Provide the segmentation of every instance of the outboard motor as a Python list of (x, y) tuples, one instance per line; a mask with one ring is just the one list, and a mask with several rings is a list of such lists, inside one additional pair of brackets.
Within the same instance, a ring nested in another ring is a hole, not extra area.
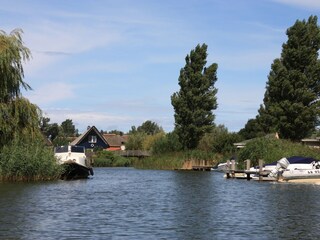
[(281, 169), (286, 169), (289, 165), (290, 164), (288, 160), (285, 158), (281, 158), (281, 159), (277, 161), (277, 163), (276, 168), (272, 170), (269, 174), (269, 177), (276, 178), (277, 178), (278, 174), (278, 173), (280, 170)]
[(320, 162), (318, 161), (313, 163), (313, 167), (316, 169), (320, 169)]

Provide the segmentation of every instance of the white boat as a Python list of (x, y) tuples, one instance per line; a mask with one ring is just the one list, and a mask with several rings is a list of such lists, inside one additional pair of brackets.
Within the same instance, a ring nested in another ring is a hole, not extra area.
[(81, 146), (75, 146), (69, 145), (67, 146), (60, 146), (55, 148), (54, 150), (54, 154), (57, 159), (59, 164), (64, 165), (65, 165), (66, 168), (64, 173), (62, 174), (61, 178), (64, 179), (73, 179), (86, 178), (90, 175), (93, 175), (93, 170), (88, 159), (87, 158), (85, 152), (85, 148)]
[[(214, 168), (212, 170), (224, 172), (230, 170), (231, 168), (232, 162), (230, 161), (231, 162), (220, 163)], [(238, 163), (236, 162), (233, 164), (237, 165)]]
[(287, 159), (285, 158), (280, 159), (277, 163), (276, 167), (273, 169), (269, 175), (269, 177), (272, 177), (281, 181), (285, 181), (304, 180), (316, 179), (320, 180), (320, 162), (317, 160), (312, 158), (308, 158), (295, 156)]

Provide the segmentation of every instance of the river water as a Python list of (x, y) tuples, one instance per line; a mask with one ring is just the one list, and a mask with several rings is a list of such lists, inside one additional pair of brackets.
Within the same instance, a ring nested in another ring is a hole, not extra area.
[(96, 168), (94, 177), (86, 180), (64, 181), (37, 183), (0, 183), (0, 239), (138, 239), (251, 239), (320, 239), (320, 185), (275, 183), (224, 179), (222, 173), (212, 172), (197, 172), (138, 170), (131, 168)]

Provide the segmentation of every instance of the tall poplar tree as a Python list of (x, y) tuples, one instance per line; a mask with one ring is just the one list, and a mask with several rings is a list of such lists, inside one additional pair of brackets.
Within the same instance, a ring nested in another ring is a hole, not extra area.
[(207, 55), (207, 44), (199, 45), (186, 56), (185, 60), (186, 64), (180, 71), (179, 81), (180, 89), (179, 91), (174, 93), (171, 97), (171, 102), (174, 108), (175, 114), (174, 113), (175, 121), (175, 130), (179, 137), (181, 143), (185, 149), (192, 149), (196, 148), (201, 138), (206, 132), (210, 132), (214, 125), (214, 116), (213, 112), (217, 107), (217, 97), (216, 99), (217, 90), (214, 85), (217, 80), (217, 76), (216, 74), (218, 65), (216, 63), (212, 64), (208, 67), (205, 68)]
[(318, 59), (318, 53), (320, 45), (320, 31), (317, 22), (317, 16), (310, 16), (308, 21), (301, 21), (297, 20), (293, 26), (288, 29), (286, 33), (288, 37), (287, 43), (283, 43), (281, 57), (273, 61), (268, 79), (264, 100), (264, 104), (260, 106), (259, 114), (256, 118), (265, 132), (278, 132), (281, 138), (296, 140), (306, 137), (309, 133), (315, 129), (319, 115), (320, 79), (320, 62)]

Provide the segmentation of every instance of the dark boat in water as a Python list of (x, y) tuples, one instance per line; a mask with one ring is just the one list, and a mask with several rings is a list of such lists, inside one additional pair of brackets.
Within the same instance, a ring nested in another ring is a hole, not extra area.
[(90, 176), (88, 175), (93, 175), (93, 170), (91, 166), (90, 167), (90, 162), (87, 158), (85, 152), (85, 148), (81, 146), (75, 146), (70, 145), (66, 146), (60, 146), (55, 148), (54, 153), (59, 163), (65, 167), (65, 170), (61, 176), (61, 179), (67, 180), (78, 179), (88, 178)]

